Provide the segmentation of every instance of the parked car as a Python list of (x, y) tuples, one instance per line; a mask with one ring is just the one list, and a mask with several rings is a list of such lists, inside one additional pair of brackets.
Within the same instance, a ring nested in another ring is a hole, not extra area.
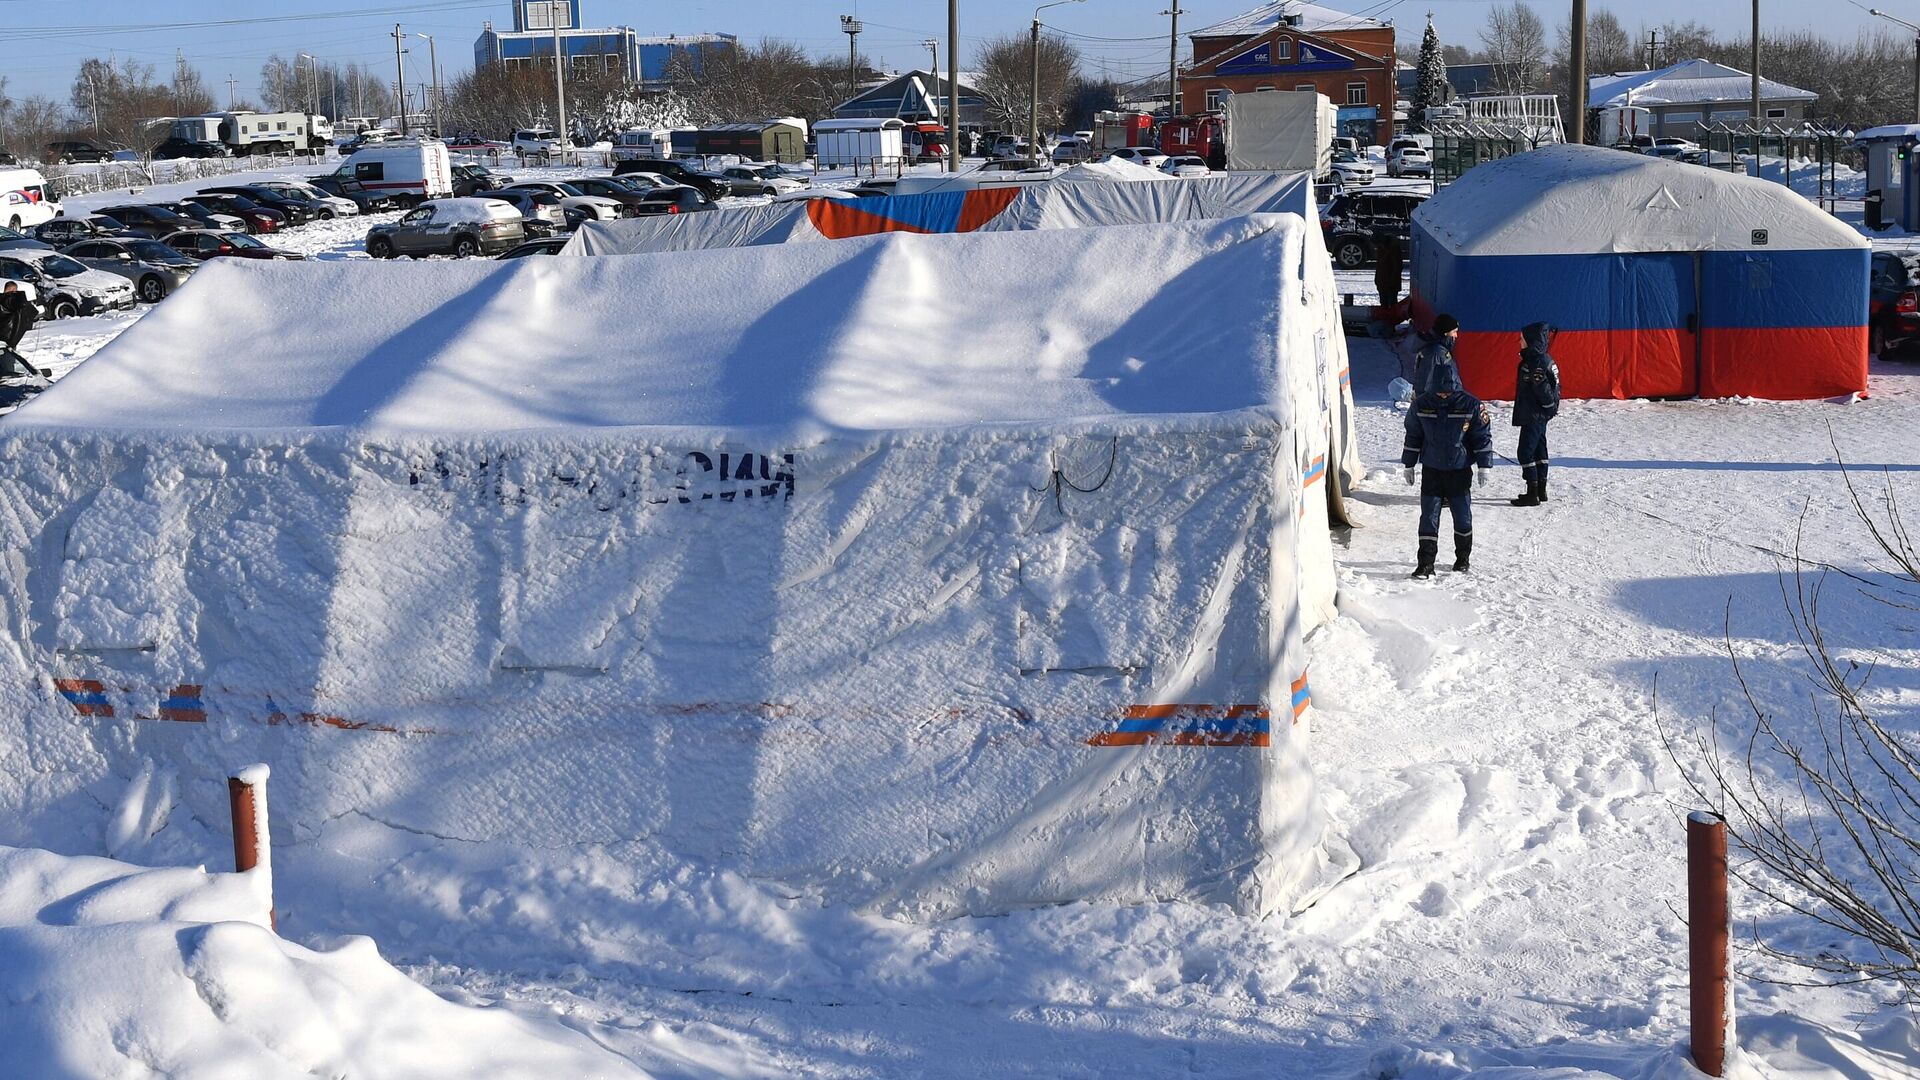
[(555, 181), (520, 181), (505, 190), (543, 191), (560, 199), (564, 208), (582, 212), (595, 220), (611, 220), (624, 216), (632, 216), (621, 201), (603, 196), (590, 195), (568, 183)]
[(179, 231), (201, 227), (195, 219), (156, 206), (141, 204), (110, 207), (97, 211), (98, 216), (119, 222), (129, 233), (156, 239)]
[(1333, 153), (1329, 171), (1342, 186), (1360, 186), (1370, 184), (1375, 177), (1373, 167), (1357, 155), (1342, 151)]
[(151, 154), (154, 159), (163, 160), (221, 158), (230, 156), (232, 151), (224, 144), (216, 142), (190, 140), (177, 137), (170, 137), (154, 147)]
[(158, 202), (151, 204), (194, 220), (199, 228), (210, 228), (222, 231), (251, 231), (245, 218), (238, 214), (212, 210), (194, 203), (182, 201), (170, 202)]
[[(1360, 156), (1361, 148), (1358, 139), (1353, 137), (1334, 137), (1331, 143), (1332, 151), (1344, 151)], [(1409, 142), (1413, 141), (1404, 137), (1394, 139), (1394, 144), (1389, 147), (1389, 152), (1403, 142)]]
[(731, 183), (725, 176), (694, 169), (681, 162), (666, 159), (652, 158), (619, 161), (615, 165), (612, 175), (623, 176), (633, 173), (646, 173), (657, 175), (680, 184), (695, 187), (710, 199), (718, 199), (732, 195)]
[(352, 200), (361, 215), (388, 211), (399, 208), (394, 200), (383, 192), (368, 189), (355, 181), (344, 181), (332, 174), (308, 178), (307, 183), (327, 195)]
[(141, 238), (126, 239), (102, 238), (73, 244), (64, 250), (65, 254), (94, 269), (117, 275), (133, 282), (137, 299), (149, 303), (157, 303), (173, 290), (186, 282), (199, 264), (173, 248), (156, 240)]
[(565, 148), (557, 133), (550, 129), (538, 128), (516, 130), (512, 135), (510, 144), (514, 152), (523, 159), (530, 158), (543, 160), (554, 154), (562, 152)]
[(513, 177), (492, 173), (484, 166), (476, 164), (456, 164), (451, 166), (454, 194), (458, 197), (468, 197), (481, 192), (499, 189), (515, 183)]
[(1079, 162), (1085, 155), (1085, 146), (1079, 139), (1071, 137), (1061, 138), (1057, 146), (1052, 150), (1051, 159), (1055, 164), (1070, 165)]
[(565, 186), (575, 189), (584, 195), (611, 199), (625, 207), (639, 205), (643, 191), (651, 190), (651, 186), (643, 187), (630, 186), (623, 178), (618, 180), (608, 177), (572, 178), (565, 182)]
[(1135, 147), (1124, 147), (1113, 150), (1109, 157), (1124, 160), (1151, 168), (1157, 168), (1168, 159), (1167, 155), (1155, 147), (1139, 146)]
[(0, 166), (12, 167), (18, 165), (18, 161), (16, 156), (5, 148), (0, 146)]
[(16, 248), (22, 248), (36, 250), (54, 250), (55, 245), (32, 237), (12, 229), (0, 226), (0, 251)]
[(62, 140), (48, 143), (45, 148), (47, 162), (57, 164), (71, 164), (104, 162), (112, 159), (112, 153), (89, 142), (78, 140)]
[(286, 226), (289, 220), (285, 212), (255, 202), (245, 196), (204, 192), (183, 196), (180, 201), (212, 212), (239, 217), (244, 221), (246, 231), (255, 235), (277, 232)]
[[(1410, 135), (1401, 135), (1393, 138), (1386, 149), (1386, 156), (1390, 162), (1394, 155), (1407, 148), (1428, 148), (1417, 137)], [(1342, 145), (1357, 143), (1354, 139), (1335, 139), (1333, 145), (1334, 152), (1346, 151), (1362, 157), (1358, 145)]]
[(51, 319), (93, 314), (106, 310), (132, 308), (135, 303), (134, 284), (123, 277), (97, 270), (58, 252), (27, 249), (11, 249), (0, 253), (0, 280), (11, 280), (35, 286), (43, 315)]
[(352, 216), (360, 213), (358, 204), (352, 199), (332, 194), (303, 181), (283, 180), (263, 180), (258, 182), (258, 186), (281, 193), (293, 198), (302, 198), (317, 205), (319, 216), (323, 219), (331, 219), (341, 216)]
[(805, 186), (801, 181), (773, 173), (770, 166), (736, 165), (722, 168), (719, 173), (726, 178), (732, 190), (732, 194), (738, 196), (775, 196), (799, 190)]
[(285, 192), (256, 185), (228, 185), (224, 186), (213, 186), (202, 189), (203, 194), (237, 195), (279, 212), (285, 217), (287, 226), (297, 226), (309, 223), (319, 218), (322, 209), (310, 200)]
[(696, 188), (684, 185), (676, 187), (658, 189), (643, 196), (646, 201), (638, 210), (643, 215), (674, 214), (705, 211), (715, 209), (715, 204)]
[(565, 209), (558, 198), (546, 193), (511, 189), (487, 192), (484, 196), (475, 196), (502, 202), (514, 207), (521, 214), (523, 227), (528, 238), (544, 238), (569, 227)]
[(399, 133), (391, 129), (373, 128), (362, 132), (340, 143), (338, 152), (344, 158), (369, 145), (375, 145), (400, 138)]
[(526, 239), (519, 210), (492, 198), (452, 198), (430, 201), (406, 213), (398, 222), (378, 224), (368, 231), (365, 250), (375, 258), (390, 258), (400, 255), (415, 257), (440, 254), (462, 257), (503, 252), (518, 246)]
[(1911, 357), (1920, 353), (1920, 253), (1901, 251), (1875, 251), (1870, 258), (1869, 349), (1883, 360)]
[(195, 229), (173, 234), (163, 238), (162, 242), (189, 257), (202, 261), (218, 257), (232, 257), (277, 260), (301, 260), (304, 255), (270, 247), (246, 233)]
[(1183, 155), (1170, 158), (1160, 166), (1161, 171), (1178, 178), (1196, 178), (1211, 175), (1211, 170), (1201, 156)]
[(40, 224), (60, 216), (63, 212), (57, 191), (38, 170), (30, 168), (0, 168), (0, 224), (16, 230)]
[(1343, 269), (1359, 269), (1373, 262), (1378, 239), (1387, 236), (1396, 237), (1404, 243), (1410, 240), (1410, 217), (1429, 196), (1411, 191), (1344, 192), (1331, 200), (1321, 212), (1321, 222), (1329, 250), (1336, 265)]
[(1386, 164), (1389, 177), (1418, 176), (1431, 177), (1433, 173), (1433, 163), (1428, 151), (1422, 147), (1416, 145), (1403, 147), (1393, 153)]
[(59, 217), (34, 227), (30, 232), (33, 238), (53, 247), (62, 247), (79, 241), (106, 237), (136, 235), (133, 231), (110, 217), (87, 216), (83, 217)]
[(500, 254), (496, 258), (502, 260), (515, 259), (530, 256), (559, 254), (570, 240), (565, 237), (549, 237), (526, 241)]

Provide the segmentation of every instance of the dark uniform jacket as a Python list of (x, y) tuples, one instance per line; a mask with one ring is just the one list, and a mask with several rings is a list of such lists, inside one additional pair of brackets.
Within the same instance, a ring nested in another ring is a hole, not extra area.
[(1560, 383), (1558, 367), (1547, 350), (1556, 329), (1543, 321), (1528, 325), (1522, 330), (1524, 346), (1521, 350), (1513, 412), (1514, 426), (1524, 426), (1549, 420), (1555, 416), (1560, 402)]
[(1490, 423), (1484, 404), (1460, 387), (1457, 373), (1449, 364), (1435, 370), (1435, 389), (1416, 396), (1405, 420), (1405, 444), (1403, 448), (1403, 465), (1410, 467), (1418, 463), (1430, 470), (1464, 470), (1476, 465), (1481, 468), (1491, 468), (1492, 442)]

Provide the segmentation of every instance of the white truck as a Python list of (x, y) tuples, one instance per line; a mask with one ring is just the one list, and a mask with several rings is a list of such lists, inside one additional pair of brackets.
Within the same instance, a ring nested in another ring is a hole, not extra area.
[(238, 111), (213, 113), (174, 119), (169, 125), (170, 137), (192, 142), (224, 144), (237, 156), (303, 151), (324, 150), (330, 145), (333, 133), (332, 125), (325, 116), (289, 112), (273, 113)]
[(30, 228), (53, 219), (62, 213), (60, 201), (41, 173), (36, 169), (0, 168), (0, 225), (16, 230)]
[(1228, 170), (1287, 172), (1305, 172), (1317, 178), (1330, 172), (1337, 111), (1326, 96), (1312, 91), (1273, 91), (1233, 94), (1226, 102), (1223, 127)]
[(347, 158), (332, 176), (344, 191), (362, 190), (390, 198), (406, 209), (430, 199), (451, 197), (454, 193), (449, 150), (443, 142), (434, 139), (408, 138), (367, 145)]

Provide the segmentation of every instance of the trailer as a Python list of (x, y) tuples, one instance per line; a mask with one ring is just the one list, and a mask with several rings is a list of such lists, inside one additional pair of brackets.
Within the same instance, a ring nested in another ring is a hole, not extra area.
[(732, 155), (748, 161), (766, 161), (797, 164), (805, 158), (806, 129), (798, 121), (780, 120), (718, 125), (694, 131), (695, 153), (704, 156)]
[(189, 142), (223, 144), (237, 156), (323, 150), (330, 144), (334, 129), (326, 117), (293, 112), (267, 113), (232, 111), (177, 118), (168, 125), (169, 137)]
[(1231, 170), (1306, 172), (1316, 177), (1326, 175), (1330, 169), (1337, 111), (1327, 96), (1311, 91), (1275, 91), (1234, 94), (1227, 102), (1223, 122), (1226, 167)]
[(824, 120), (814, 124), (817, 146), (817, 163), (820, 168), (852, 167), (882, 162), (898, 162), (904, 157), (904, 122), (897, 118), (849, 118)]

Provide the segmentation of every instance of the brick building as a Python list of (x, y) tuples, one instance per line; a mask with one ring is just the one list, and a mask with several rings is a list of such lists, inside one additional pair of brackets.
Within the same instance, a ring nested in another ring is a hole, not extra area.
[(1326, 95), (1339, 110), (1339, 134), (1385, 145), (1392, 138), (1396, 85), (1393, 25), (1296, 0), (1276, 0), (1229, 20), (1190, 33), (1193, 57), (1180, 76), (1182, 112), (1188, 116), (1221, 108), (1228, 95), (1263, 90), (1313, 90)]

